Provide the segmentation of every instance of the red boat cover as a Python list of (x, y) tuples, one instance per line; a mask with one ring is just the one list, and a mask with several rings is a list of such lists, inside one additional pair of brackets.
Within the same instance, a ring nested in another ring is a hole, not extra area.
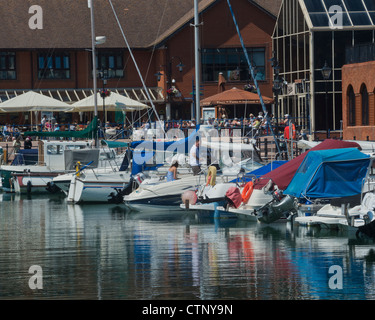
[(242, 196), (239, 189), (238, 188), (233, 186), (228, 189), (226, 193), (226, 197), (231, 200), (235, 208), (238, 208), (240, 205), (242, 201)]
[[(291, 160), (277, 168), (262, 176), (262, 178), (271, 178), (273, 182), (277, 185), (280, 190), (285, 190), (291, 181), (300, 165), (308, 152), (316, 150), (334, 149), (345, 148), (357, 148), (362, 149), (358, 143), (331, 139), (327, 139), (320, 143), (316, 146), (308, 150), (297, 157)], [(261, 190), (269, 181), (269, 179), (261, 179), (255, 182), (254, 189)]]

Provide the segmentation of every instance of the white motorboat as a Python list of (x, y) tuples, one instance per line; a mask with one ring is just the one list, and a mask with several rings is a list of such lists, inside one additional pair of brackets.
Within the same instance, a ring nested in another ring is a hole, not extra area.
[[(150, 184), (158, 183), (166, 178), (167, 171), (172, 163), (177, 160), (181, 165), (178, 169), (178, 174), (181, 178), (187, 175), (192, 175), (192, 170), (187, 164), (184, 154), (177, 154), (172, 157), (167, 159), (165, 165), (159, 167), (155, 170), (147, 171), (147, 169), (141, 173), (133, 172), (130, 169), (126, 171), (111, 170), (98, 168), (94, 169), (87, 169), (81, 172), (78, 176), (75, 174), (69, 174), (58, 176), (53, 179), (54, 184), (63, 190), (68, 196), (67, 201), (71, 203), (98, 202), (112, 202), (123, 203), (122, 196), (131, 192), (136, 187), (145, 180)], [(130, 163), (130, 159), (127, 161)]]
[[(122, 190), (129, 183), (131, 174), (129, 171), (121, 172), (123, 171), (101, 172), (96, 171), (92, 172), (88, 171), (79, 175), (80, 176), (75, 175), (71, 176), (67, 200), (70, 203), (76, 203), (91, 202), (98, 203), (109, 202), (111, 199), (111, 194), (116, 194), (116, 190)], [(54, 182), (56, 183), (58, 177)]]
[[(145, 205), (162, 206), (175, 206), (179, 208), (182, 201), (182, 195), (187, 191), (195, 191), (207, 180), (203, 171), (198, 175), (189, 175), (173, 181), (163, 181), (156, 183), (149, 182), (147, 179), (143, 181), (137, 189), (128, 195), (123, 196), (126, 205), (134, 209), (140, 208)], [(217, 174), (215, 178), (218, 185), (223, 184), (227, 184), (238, 176), (236, 175)]]
[[(267, 165), (262, 165), (250, 159), (240, 162), (240, 167), (251, 173), (243, 174), (239, 174), (237, 178), (230, 183), (222, 184), (218, 184), (214, 187), (203, 185), (197, 190), (197, 204), (189, 204), (189, 210), (210, 211), (213, 216), (234, 216), (244, 220), (256, 221), (257, 217), (254, 211), (259, 208), (272, 199), (272, 192), (268, 191), (270, 185), (268, 184), (259, 190), (253, 188), (249, 193), (250, 196), (248, 200), (243, 200), (237, 208), (233, 206), (228, 206), (226, 201), (222, 201), (225, 197), (225, 192), (231, 187), (236, 186), (241, 194), (245, 195), (244, 189), (247, 183), (255, 184), (263, 179), (260, 177), (266, 172), (270, 171), (285, 163), (285, 161), (280, 161), (276, 163), (270, 163)], [(186, 209), (185, 203), (181, 203), (181, 208)], [(213, 199), (218, 201), (211, 201), (208, 199)], [(229, 171), (223, 170), (225, 172)]]
[(192, 175), (168, 182), (163, 180), (159, 183), (154, 183), (150, 184), (146, 178), (138, 188), (128, 195), (124, 196), (125, 204), (133, 209), (139, 208), (145, 205), (168, 206), (178, 206), (181, 202), (181, 194), (187, 190), (195, 190), (201, 183), (204, 179), (204, 175)]
[(197, 199), (197, 203), (193, 204), (188, 201), (185, 203), (183, 202), (179, 205), (182, 209), (198, 211), (208, 213), (218, 212), (217, 208), (222, 206), (226, 202), (225, 198), (227, 192), (229, 188), (238, 186), (235, 184), (237, 183), (230, 182), (226, 183), (219, 183), (214, 185), (208, 184), (199, 185), (196, 191)]
[(333, 206), (330, 204), (326, 204), (319, 210), (315, 214), (311, 215), (299, 216), (295, 217), (294, 222), (302, 226), (318, 226), (324, 228), (337, 229), (339, 224), (342, 219), (346, 219), (346, 211), (347, 209), (345, 203), (341, 207)]
[[(1, 165), (0, 169), (2, 180), (3, 190), (6, 192), (46, 192), (47, 183), (51, 181), (53, 177), (65, 172), (67, 169), (65, 161), (65, 155), (74, 151), (83, 151), (87, 155), (86, 151), (90, 152), (89, 159), (92, 158), (86, 164), (93, 160), (98, 157), (98, 152), (95, 156), (92, 150), (93, 141), (53, 141), (41, 140), (40, 142), (38, 159), (37, 163), (33, 164)], [(98, 165), (98, 160), (96, 159), (96, 165)], [(83, 160), (81, 164), (85, 164)], [(74, 168), (69, 169), (74, 171)]]
[(347, 231), (350, 233), (354, 233), (358, 238), (362, 235), (375, 239), (374, 225), (375, 223), (375, 195), (374, 190), (366, 193), (363, 198), (360, 205), (353, 208), (354, 209), (349, 210), (347, 216), (339, 221), (338, 225), (339, 229)]
[[(54, 183), (53, 179), (67, 172), (74, 172), (87, 168), (95, 168), (101, 173), (119, 171), (126, 155), (124, 154), (116, 154), (114, 150), (107, 148), (102, 148), (98, 149), (94, 148), (87, 148), (83, 150), (69, 150), (72, 145), (71, 143), (66, 145), (68, 148), (59, 155), (64, 159), (64, 165), (58, 166), (56, 161), (52, 166), (40, 166), (36, 169), (35, 167), (26, 169), (22, 172), (12, 172), (14, 191), (17, 193), (34, 193), (59, 192), (60, 190)], [(68, 173), (68, 175), (72, 175), (74, 173)]]

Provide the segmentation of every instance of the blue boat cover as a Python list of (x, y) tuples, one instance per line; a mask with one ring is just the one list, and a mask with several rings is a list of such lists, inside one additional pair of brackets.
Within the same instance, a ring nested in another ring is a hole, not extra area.
[(277, 161), (273, 161), (273, 162), (263, 166), (250, 172), (245, 175), (244, 179), (237, 178), (229, 182), (235, 183), (238, 182), (243, 182), (241, 181), (247, 182), (251, 181), (254, 175), (257, 177), (255, 178), (259, 178), (273, 170), (288, 162), (289, 161), (284, 160), (281, 160)]
[(20, 149), (16, 155), (13, 161), (12, 160), (12, 165), (30, 165), (37, 164), (38, 162), (38, 149)]
[(133, 152), (132, 165), (131, 175), (133, 176), (143, 171), (150, 171), (157, 170), (158, 167), (162, 166), (162, 164), (155, 164), (153, 163), (154, 151), (140, 150), (134, 150)]
[(363, 153), (356, 148), (345, 148), (343, 149), (333, 149), (314, 151), (309, 152), (304, 159), (284, 193), (299, 198), (303, 197), (312, 199), (323, 198), (335, 198), (353, 196), (361, 193), (363, 180), (366, 176), (370, 162), (370, 156)]
[(195, 143), (197, 135), (198, 137), (198, 132), (201, 126), (198, 124), (195, 129), (188, 137), (175, 141), (166, 141), (168, 142), (161, 141), (149, 140), (133, 141), (130, 147), (134, 149), (138, 148), (139, 150), (143, 149), (148, 150), (161, 150), (173, 152), (178, 151), (176, 152), (183, 153), (189, 153), (191, 148)]

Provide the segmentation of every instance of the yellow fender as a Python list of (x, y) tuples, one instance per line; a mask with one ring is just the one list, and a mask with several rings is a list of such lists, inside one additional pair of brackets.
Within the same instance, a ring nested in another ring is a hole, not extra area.
[(210, 185), (213, 186), (216, 184), (216, 180), (217, 170), (215, 166), (210, 166), (208, 169), (207, 181), (206, 186)]
[(76, 166), (76, 176), (79, 176), (80, 175), (80, 171), (79, 173), (81, 165), (80, 161), (77, 161)]

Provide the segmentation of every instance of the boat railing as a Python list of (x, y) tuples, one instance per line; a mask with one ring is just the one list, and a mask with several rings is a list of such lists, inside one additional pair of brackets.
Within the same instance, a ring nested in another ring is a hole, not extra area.
[(368, 192), (375, 192), (375, 177), (369, 176), (364, 178), (363, 177), (362, 183), (361, 194), (361, 198), (363, 198), (364, 194)]

